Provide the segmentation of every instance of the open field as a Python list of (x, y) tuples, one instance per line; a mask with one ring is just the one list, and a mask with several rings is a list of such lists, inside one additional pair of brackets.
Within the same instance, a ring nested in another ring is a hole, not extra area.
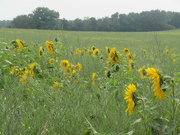
[(167, 134), (176, 135), (180, 134), (180, 105), (180, 69), (180, 56), (179, 52), (180, 48), (180, 30), (152, 32), (83, 32), (40, 30), (10, 29), (6, 29), (0, 28), (0, 97), (1, 103), (0, 120), (0, 134), (5, 135), (40, 135), (89, 135), (93, 134), (110, 135), (165, 135)]

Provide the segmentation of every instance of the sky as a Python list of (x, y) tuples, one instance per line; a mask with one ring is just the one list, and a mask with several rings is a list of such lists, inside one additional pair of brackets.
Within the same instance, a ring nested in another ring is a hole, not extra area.
[(159, 9), (160, 10), (169, 11), (180, 12), (180, 0), (0, 0), (0, 20), (11, 20), (19, 15), (27, 15), (31, 13), (38, 7), (47, 7), (51, 10), (59, 11), (60, 15), (60, 19), (64, 18), (68, 20), (73, 20), (77, 18), (83, 19), (86, 17), (91, 17), (100, 18), (108, 16), (109, 17), (113, 14), (117, 12), (121, 14), (127, 14), (132, 12), (136, 13), (140, 13), (143, 11), (147, 11)]

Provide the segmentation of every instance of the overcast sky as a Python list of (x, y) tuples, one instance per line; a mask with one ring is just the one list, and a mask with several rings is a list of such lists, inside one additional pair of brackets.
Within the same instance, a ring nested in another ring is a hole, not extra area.
[(47, 7), (52, 10), (58, 11), (60, 14), (60, 19), (64, 18), (69, 20), (73, 20), (77, 18), (83, 19), (85, 17), (90, 17), (101, 18), (107, 16), (111, 17), (110, 16), (118, 11), (121, 15), (123, 13), (127, 14), (131, 12), (139, 13), (143, 11), (148, 11), (157, 9), (161, 10), (170, 11), (180, 12), (180, 0), (0, 0), (0, 20), (11, 20), (17, 16), (19, 15), (32, 13), (32, 11), (38, 7)]

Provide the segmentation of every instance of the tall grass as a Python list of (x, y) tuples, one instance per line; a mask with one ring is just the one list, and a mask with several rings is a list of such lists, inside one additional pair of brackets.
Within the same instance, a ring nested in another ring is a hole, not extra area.
[[(157, 32), (128, 32), (124, 33), (114, 32), (79, 32), (61, 31), (39, 30), (0, 29), (0, 97), (1, 101), (0, 122), (0, 134), (47, 134), (51, 135), (66, 134), (82, 135), (95, 134), (111, 135), (150, 134), (172, 134), (176, 135), (180, 133), (180, 119), (178, 115), (180, 112), (179, 106), (180, 102), (179, 81), (179, 56), (180, 42), (179, 38), (180, 30)], [(165, 98), (160, 100), (154, 96), (154, 92), (152, 87), (152, 82), (147, 75), (144, 79), (141, 78), (138, 69), (144, 66), (145, 69), (150, 68), (155, 68), (165, 81), (160, 85), (165, 87)], [(128, 103), (124, 99), (125, 95), (124, 91), (129, 84), (135, 84), (137, 102), (132, 114), (130, 115), (126, 111)], [(119, 63), (113, 63), (107, 54), (105, 48), (107, 46), (111, 49), (116, 47)], [(69, 60), (71, 69), (68, 73), (60, 66), (61, 60)], [(125, 47), (131, 52), (133, 62), (132, 71), (130, 71), (129, 63), (129, 59), (123, 50)], [(53, 53), (49, 54), (45, 44), (46, 40), (53, 42)], [(17, 44), (16, 39), (20, 39), (24, 46), (22, 50), (17, 50)], [(30, 64), (38, 62), (33, 71), (35, 75), (32, 75)], [(26, 82), (20, 81), (26, 71), (31, 71), (26, 77), (25, 75)], [(82, 64), (82, 68), (79, 72), (76, 68), (77, 63)], [(40, 50), (38, 50), (41, 45), (44, 49), (40, 58), (39, 56)], [(92, 46), (99, 50), (93, 56)], [(104, 71), (109, 71), (111, 76), (108, 78)], [(53, 64), (48, 63), (50, 59), (54, 59)], [(111, 67), (106, 64), (107, 61), (111, 62)], [(17, 68), (17, 72), (13, 72), (13, 67)], [(58, 82), (58, 86), (55, 88), (54, 82)], [(97, 74), (93, 80), (92, 77), (93, 73)], [(80, 52), (75, 51), (78, 47)], [(57, 38), (57, 43), (54, 38)]]

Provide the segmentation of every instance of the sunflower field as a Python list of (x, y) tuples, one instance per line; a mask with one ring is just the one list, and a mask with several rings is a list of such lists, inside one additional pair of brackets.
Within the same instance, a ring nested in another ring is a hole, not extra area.
[(0, 107), (0, 135), (95, 135), (176, 135), (180, 134), (180, 81), (180, 52), (180, 30), (153, 32), (84, 32), (61, 31), (40, 30), (10, 29), (0, 28), (0, 98), (1, 102)]

